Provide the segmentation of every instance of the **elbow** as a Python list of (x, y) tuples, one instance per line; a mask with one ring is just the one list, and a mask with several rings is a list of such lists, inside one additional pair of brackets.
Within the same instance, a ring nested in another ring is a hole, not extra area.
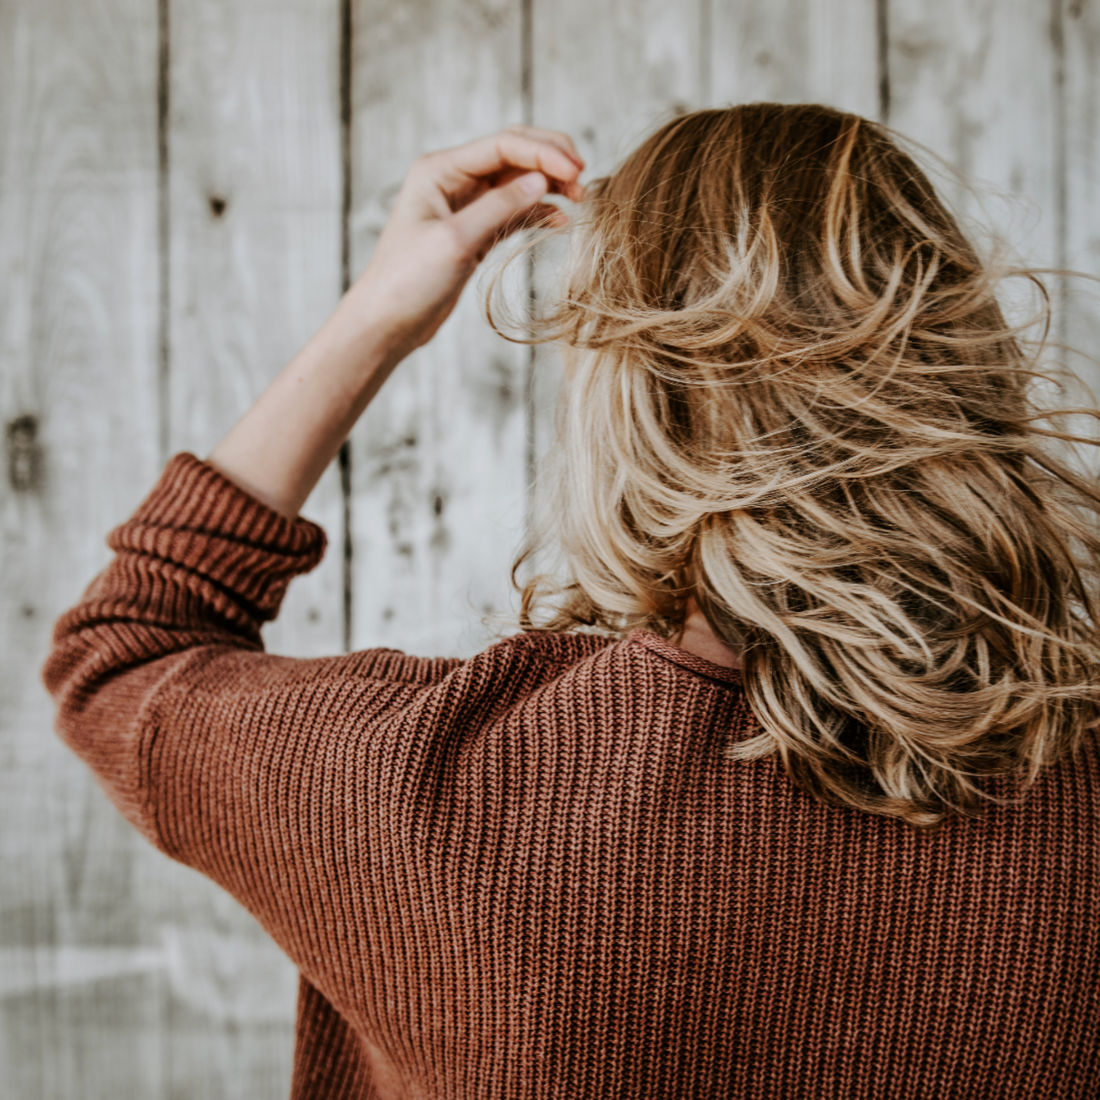
[(104, 653), (78, 636), (58, 638), (43, 668), (41, 678), (56, 704), (55, 730), (61, 739), (90, 769), (104, 792), (129, 823), (161, 850), (168, 851), (158, 830), (146, 763), (153, 732), (148, 722), (149, 702), (165, 674), (161, 661), (122, 670)]

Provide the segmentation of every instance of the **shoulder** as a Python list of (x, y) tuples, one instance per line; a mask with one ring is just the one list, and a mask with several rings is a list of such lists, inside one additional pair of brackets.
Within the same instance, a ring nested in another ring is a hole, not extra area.
[[(740, 688), (741, 672), (716, 665), (693, 655), (646, 631), (636, 631), (622, 638), (579, 633), (523, 633), (505, 639), (462, 662), (453, 662), (425, 695), (449, 718), (483, 723), (528, 702), (537, 694), (561, 704), (560, 696), (609, 702), (629, 700), (639, 704), (656, 696), (665, 699), (679, 698), (694, 705), (697, 697), (726, 696), (730, 687)], [(406, 656), (405, 675), (411, 676), (422, 666)]]
[(470, 660), (469, 664), (484, 664), (488, 667), (498, 666), (531, 669), (535, 675), (552, 676), (601, 654), (609, 653), (619, 641), (612, 637), (589, 634), (528, 632), (510, 636), (489, 647)]
[(470, 718), (482, 722), (518, 705), (540, 689), (575, 674), (615, 648), (616, 639), (586, 634), (543, 633), (522, 633), (505, 638), (467, 659), (426, 661), (405, 655), (392, 654), (387, 660), (390, 675), (406, 679), (423, 677), (430, 669), (436, 676), (429, 682), (419, 679), (429, 689), (424, 695), (425, 703), (447, 714), (448, 724)]
[[(653, 632), (638, 630), (622, 638), (580, 633), (525, 633), (506, 638), (464, 662), (453, 662), (447, 671), (485, 682), (508, 676), (529, 680), (533, 686), (563, 677), (567, 674), (620, 676), (634, 672), (690, 682), (698, 680), (738, 685), (742, 682), (740, 670), (719, 665), (681, 649)], [(416, 665), (409, 664), (410, 673)]]

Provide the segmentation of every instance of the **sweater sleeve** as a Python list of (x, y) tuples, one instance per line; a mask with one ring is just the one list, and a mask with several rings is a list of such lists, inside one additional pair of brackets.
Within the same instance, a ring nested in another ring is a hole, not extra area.
[(322, 825), (352, 770), (366, 730), (411, 705), (460, 662), (418, 660), (384, 649), (319, 660), (292, 659), (264, 654), (259, 628), (275, 615), (291, 578), (316, 566), (324, 549), (324, 533), (308, 520), (289, 520), (262, 504), (193, 456), (179, 455), (170, 462), (156, 488), (128, 522), (110, 534), (114, 560), (58, 624), (43, 678), (58, 704), (58, 733), (90, 767), (119, 810), (156, 846), (219, 882), (254, 912), (301, 967), (316, 947), (317, 925), (299, 911), (306, 882), (326, 873), (327, 850)]

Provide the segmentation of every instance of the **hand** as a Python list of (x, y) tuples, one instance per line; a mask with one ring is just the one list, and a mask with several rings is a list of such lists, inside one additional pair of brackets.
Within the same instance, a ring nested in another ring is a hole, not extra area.
[(346, 305), (355, 312), (357, 322), (371, 329), (397, 360), (428, 341), (451, 313), (467, 280), (493, 245), (523, 225), (563, 223), (564, 215), (553, 205), (539, 202), (549, 191), (579, 202), (584, 192), (577, 179), (584, 165), (570, 138), (563, 133), (517, 126), (485, 138), (419, 158), (408, 174), (369, 265), (349, 293)]

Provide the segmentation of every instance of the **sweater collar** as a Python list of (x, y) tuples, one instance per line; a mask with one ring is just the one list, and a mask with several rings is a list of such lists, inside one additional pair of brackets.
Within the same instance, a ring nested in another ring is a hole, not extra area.
[(729, 668), (711, 662), (679, 648), (652, 631), (642, 630), (635, 630), (628, 635), (627, 642), (642, 646), (668, 661), (697, 674), (719, 682), (740, 685), (742, 681), (742, 670)]

